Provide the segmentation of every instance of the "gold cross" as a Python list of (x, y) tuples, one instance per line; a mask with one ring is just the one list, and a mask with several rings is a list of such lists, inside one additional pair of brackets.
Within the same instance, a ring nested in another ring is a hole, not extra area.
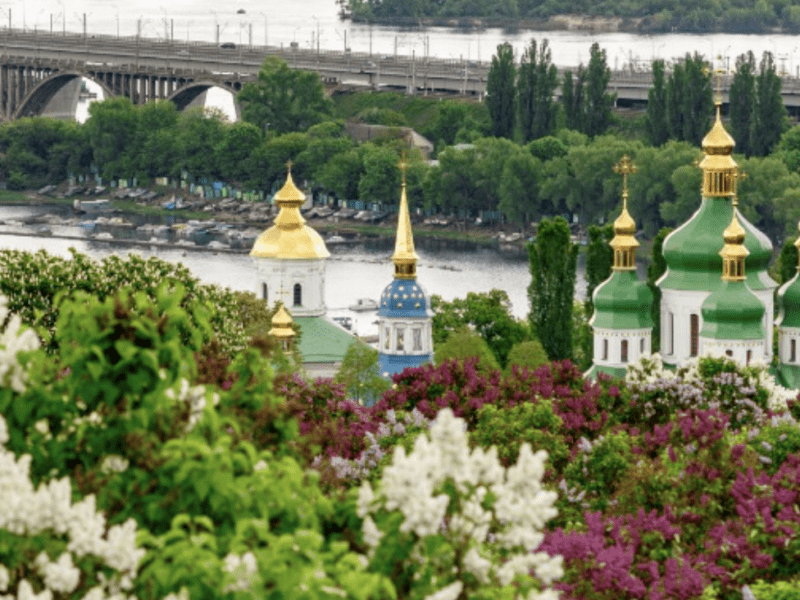
[(293, 163), (291, 159), (287, 161), (286, 165), (289, 173), (291, 173), (291, 171)]
[(635, 174), (638, 170), (635, 164), (630, 160), (629, 156), (625, 153), (619, 163), (613, 166), (613, 170), (615, 173), (623, 175), (623, 195), (627, 197), (628, 192), (627, 181), (628, 174)]
[[(721, 67), (719, 67), (714, 70), (716, 81), (716, 85), (717, 89), (716, 94), (716, 102), (722, 103), (722, 75), (725, 74), (725, 70)], [(722, 55), (718, 54), (717, 58), (721, 65), (722, 63)]]

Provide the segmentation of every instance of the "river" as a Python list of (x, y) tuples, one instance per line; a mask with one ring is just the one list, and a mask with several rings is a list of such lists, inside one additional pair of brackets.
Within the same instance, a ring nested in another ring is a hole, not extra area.
[[(44, 249), (56, 255), (68, 256), (70, 247), (97, 259), (116, 253), (122, 255), (135, 251), (145, 256), (155, 255), (165, 260), (184, 263), (200, 280), (238, 290), (255, 291), (257, 273), (254, 260), (245, 253), (214, 252), (208, 249), (184, 247), (174, 244), (175, 238), (163, 236), (164, 244), (139, 246), (124, 242), (118, 243), (94, 239), (97, 234), (110, 233), (116, 238), (149, 240), (154, 233), (92, 224), (97, 218), (85, 215), (76, 223), (69, 207), (45, 205), (29, 206), (0, 206), (0, 249), (13, 249), (33, 251)], [(448, 300), (466, 296), (469, 291), (485, 292), (495, 288), (508, 292), (514, 316), (523, 318), (528, 314), (527, 288), (530, 278), (526, 253), (520, 248), (487, 247), (464, 242), (450, 242), (417, 236), (416, 243), (419, 256), (418, 280), (429, 294), (437, 294)], [(347, 308), (361, 298), (379, 299), (382, 289), (392, 281), (393, 267), (390, 259), (395, 241), (390, 238), (375, 238), (356, 243), (330, 244), (331, 258), (327, 261), (326, 284), (326, 302), (331, 316), (348, 316), (353, 319), (356, 330), (363, 335), (374, 334), (375, 312), (355, 313)], [(44, 225), (22, 225), (18, 223), (37, 215), (57, 215), (60, 222), (46, 225), (54, 236), (36, 235), (36, 230)], [(138, 226), (144, 219), (123, 215), (116, 215)], [(580, 274), (580, 282), (576, 289), (578, 295), (585, 295), (585, 284)], [(63, 239), (57, 236), (69, 236), (73, 239)]]
[(739, 54), (751, 49), (758, 57), (764, 51), (771, 51), (777, 58), (779, 68), (797, 77), (800, 70), (800, 43), (797, 36), (787, 35), (680, 34), (640, 35), (625, 33), (593, 33), (570, 31), (507, 31), (492, 28), (478, 31), (465, 31), (446, 28), (407, 28), (365, 25), (339, 20), (335, 0), (295, 0), (289, 3), (270, 0), (238, 0), (220, 5), (215, 0), (177, 0), (167, 3), (157, 0), (139, 0), (135, 2), (95, 0), (5, 0), (0, 7), (0, 27), (76, 32), (99, 33), (167, 39), (228, 42), (242, 44), (286, 46), (294, 41), (302, 47), (341, 50), (347, 45), (355, 52), (372, 52), (378, 54), (428, 55), (443, 58), (489, 61), (499, 43), (510, 42), (519, 54), (532, 37), (549, 39), (555, 65), (570, 67), (588, 63), (590, 44), (597, 42), (606, 50), (609, 66), (615, 70), (659, 58), (669, 59), (698, 51), (709, 59), (721, 55), (731, 66)]

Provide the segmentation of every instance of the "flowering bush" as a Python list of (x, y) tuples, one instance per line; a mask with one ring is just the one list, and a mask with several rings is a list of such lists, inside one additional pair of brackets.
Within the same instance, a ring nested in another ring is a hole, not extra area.
[(372, 569), (394, 576), (395, 583), (403, 597), (418, 598), (455, 599), (490, 587), (501, 588), (503, 594), (531, 598), (557, 598), (547, 586), (562, 575), (561, 557), (535, 551), (543, 540), (542, 528), (556, 513), (553, 504), (556, 494), (540, 487), (546, 456), (544, 451), (533, 452), (527, 444), (523, 445), (515, 465), (505, 470), (500, 464), (495, 450), (469, 450), (463, 421), (454, 417), (451, 410), (443, 408), (428, 433), (416, 437), (413, 451), (407, 455), (402, 447), (396, 447), (391, 465), (386, 468), (375, 490), (365, 481), (359, 490), (358, 515), (364, 519), (363, 535)]

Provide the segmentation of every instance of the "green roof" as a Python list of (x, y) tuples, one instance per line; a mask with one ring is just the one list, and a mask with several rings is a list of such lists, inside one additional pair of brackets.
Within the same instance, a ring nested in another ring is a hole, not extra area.
[(800, 389), (800, 366), (796, 365), (779, 364), (777, 368), (777, 376), (776, 378), (780, 384), (789, 389)]
[(765, 310), (764, 306), (748, 287), (744, 281), (722, 281), (721, 287), (706, 298), (702, 305), (703, 327), (700, 333), (701, 337), (719, 340), (749, 340), (765, 338), (765, 334), (762, 322)]
[(623, 367), (619, 368), (615, 367), (611, 367), (594, 364), (592, 366), (584, 375), (587, 379), (593, 380), (597, 379), (597, 373), (603, 373), (612, 377), (624, 379), (627, 372), (627, 367)]
[(779, 317), (777, 323), (779, 326), (790, 327), (800, 327), (800, 277), (800, 273), (796, 273), (794, 277), (781, 287), (778, 292), (777, 302), (779, 310)]
[(604, 329), (645, 329), (653, 327), (652, 312), (653, 294), (644, 282), (640, 281), (634, 270), (621, 270), (613, 272), (610, 277), (597, 287), (593, 295), (593, 299), (595, 310), (591, 323), (593, 327)]
[[(732, 220), (733, 207), (730, 197), (703, 198), (700, 208), (687, 222), (668, 236), (664, 242), (664, 257), (668, 266), (667, 271), (658, 284), (661, 289), (713, 291), (721, 287), (722, 259), (719, 253), (724, 244), (723, 232)], [(751, 224), (737, 211), (738, 218), (746, 233), (744, 245), (750, 253), (745, 262), (748, 286), (753, 290), (771, 289), (777, 286), (768, 275), (768, 266), (772, 256), (772, 245), (768, 238)]]
[(341, 362), (355, 337), (335, 324), (322, 317), (297, 317), (293, 319), (301, 327), (301, 336), (298, 348), (303, 357), (303, 363), (332, 363)]

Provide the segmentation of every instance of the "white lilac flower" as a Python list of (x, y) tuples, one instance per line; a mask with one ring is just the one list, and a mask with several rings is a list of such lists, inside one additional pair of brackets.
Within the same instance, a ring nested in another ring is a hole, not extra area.
[(425, 600), (456, 600), (460, 594), (463, 588), (463, 582), (457, 581), (436, 592), (425, 597)]

